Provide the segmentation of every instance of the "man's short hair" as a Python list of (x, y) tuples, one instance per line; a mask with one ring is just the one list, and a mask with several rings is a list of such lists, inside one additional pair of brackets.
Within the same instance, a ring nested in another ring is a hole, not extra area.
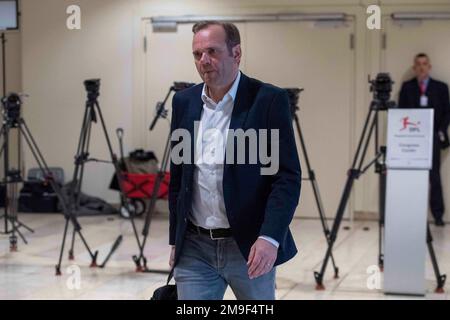
[(226, 39), (225, 40), (230, 54), (232, 54), (232, 48), (237, 45), (241, 43), (240, 38), (240, 34), (238, 29), (233, 23), (223, 22), (211, 20), (212, 21), (202, 21), (194, 24), (192, 30), (194, 34), (212, 25), (217, 25), (221, 26), (224, 30), (226, 35)]
[(417, 53), (414, 59), (415, 62), (418, 58), (428, 58), (426, 59), (430, 60), (428, 55), (425, 53)]

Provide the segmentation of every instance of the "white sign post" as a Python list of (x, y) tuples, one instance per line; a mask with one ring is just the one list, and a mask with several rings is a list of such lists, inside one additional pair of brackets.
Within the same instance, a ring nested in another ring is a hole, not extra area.
[(385, 215), (384, 289), (384, 293), (399, 294), (425, 295), (425, 275), (426, 241), (429, 175), (432, 164), (433, 130), (433, 109), (390, 109), (388, 113), (388, 134), (386, 163), (387, 167), (386, 202)]

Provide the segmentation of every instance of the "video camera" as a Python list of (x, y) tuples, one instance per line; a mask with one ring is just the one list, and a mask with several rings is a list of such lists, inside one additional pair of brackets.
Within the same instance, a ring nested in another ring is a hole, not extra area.
[(300, 93), (305, 89), (301, 88), (285, 88), (286, 93), (287, 91), (290, 107), (290, 109), (292, 117), (293, 117), (298, 109), (299, 109), (298, 104), (299, 97)]
[(3, 114), (4, 112), (4, 117), (8, 120), (17, 120), (20, 116), (22, 101), (20, 95), (14, 92), (10, 93), (1, 100), (4, 109)]
[(391, 78), (389, 73), (378, 73), (375, 79), (371, 80), (369, 75), (369, 81), (370, 85), (370, 92), (373, 92), (373, 99), (378, 102), (381, 109), (386, 109), (394, 107), (394, 102), (390, 100), (393, 82)]
[(94, 101), (99, 95), (100, 83), (100, 79), (89, 79), (84, 81), (85, 88), (88, 94), (88, 97), (89, 101)]
[(183, 82), (174, 82), (174, 84), (171, 89), (176, 92), (186, 89), (187, 89), (195, 85), (195, 83)]

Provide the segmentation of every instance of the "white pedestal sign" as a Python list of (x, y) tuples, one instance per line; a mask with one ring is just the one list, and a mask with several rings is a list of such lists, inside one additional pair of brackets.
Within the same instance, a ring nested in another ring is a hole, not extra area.
[(433, 109), (390, 109), (388, 113), (388, 128), (387, 157), (386, 161), (387, 169), (386, 204), (385, 215), (384, 289), (384, 293), (421, 295), (425, 295), (426, 232), (429, 180), (429, 171), (432, 165), (433, 127)]

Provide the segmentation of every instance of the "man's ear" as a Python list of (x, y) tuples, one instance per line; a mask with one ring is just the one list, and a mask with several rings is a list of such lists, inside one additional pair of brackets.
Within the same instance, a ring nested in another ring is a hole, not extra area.
[(235, 59), (237, 63), (240, 63), (241, 57), (242, 55), (241, 46), (242, 45), (238, 44), (232, 48), (232, 55), (234, 59)]

